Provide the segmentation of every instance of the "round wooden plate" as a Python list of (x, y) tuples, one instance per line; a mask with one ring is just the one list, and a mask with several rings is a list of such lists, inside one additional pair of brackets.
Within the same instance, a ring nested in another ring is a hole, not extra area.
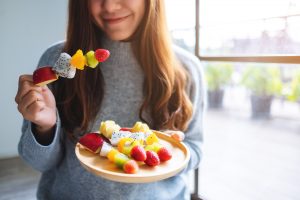
[(172, 157), (169, 161), (161, 162), (159, 166), (154, 167), (150, 167), (144, 164), (140, 164), (140, 168), (137, 174), (127, 174), (122, 170), (118, 168), (115, 164), (111, 162), (106, 158), (93, 153), (79, 147), (79, 144), (76, 145), (75, 152), (77, 157), (84, 168), (90, 172), (94, 174), (113, 181), (129, 183), (141, 183), (152, 182), (168, 178), (174, 176), (187, 166), (188, 162), (190, 158), (190, 154), (189, 150), (184, 143), (175, 140), (169, 136), (161, 132), (154, 131), (159, 138), (162, 145), (170, 149), (172, 153)]

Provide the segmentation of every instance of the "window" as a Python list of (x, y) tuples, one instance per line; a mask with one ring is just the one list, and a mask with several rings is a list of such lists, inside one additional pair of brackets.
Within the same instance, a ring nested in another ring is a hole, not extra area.
[(176, 44), (194, 53), (195, 49), (195, 10), (196, 12), (195, 5), (195, 0), (166, 0), (166, 7), (167, 17), (169, 29)]
[(299, 54), (300, 46), (300, 40), (298, 36), (300, 32), (300, 5), (299, 0), (278, 0), (274, 1), (266, 0), (227, 0), (221, 1), (217, 0), (201, 1), (196, 0), (200, 4), (199, 9), (200, 20), (198, 21), (199, 27), (199, 55), (202, 60), (245, 61), (288, 63), (300, 63), (300, 58)]
[[(300, 195), (298, 188), (300, 177), (300, 171), (298, 167), (300, 163), (300, 137), (299, 133), (300, 113), (299, 105), (300, 95), (300, 0), (167, 0), (167, 11), (171, 33), (175, 42), (182, 47), (197, 55), (202, 63), (208, 87), (208, 107), (204, 122), (205, 126), (204, 137), (204, 156), (200, 167), (199, 186), (200, 195), (208, 199), (297, 199)], [(264, 96), (270, 103), (258, 103)]]

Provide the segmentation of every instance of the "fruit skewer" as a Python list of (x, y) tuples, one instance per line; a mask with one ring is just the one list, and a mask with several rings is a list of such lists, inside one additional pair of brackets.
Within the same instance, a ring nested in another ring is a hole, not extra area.
[(88, 150), (93, 153), (98, 154), (103, 157), (107, 158), (126, 173), (131, 173), (129, 174), (137, 173), (139, 169), (139, 168), (138, 164), (127, 156), (111, 146), (111, 145), (104, 140), (99, 133), (88, 133), (86, 134), (80, 138), (79, 143), (83, 148)]
[(136, 122), (134, 126), (131, 128), (122, 128), (112, 120), (106, 120), (108, 121), (101, 122), (99, 130), (101, 134), (102, 134), (108, 139), (109, 139), (112, 145), (117, 145), (122, 138), (131, 138), (135, 140), (138, 140), (141, 145), (149, 145), (159, 141), (155, 133), (150, 130), (147, 124), (139, 122)]
[(131, 128), (120, 128), (120, 126), (113, 121), (107, 120), (109, 121), (101, 122), (100, 131), (105, 137), (109, 139), (112, 144), (117, 146), (119, 151), (132, 158), (137, 161), (141, 161), (145, 163), (150, 166), (155, 166), (160, 164), (160, 163), (171, 159), (172, 155), (171, 151), (161, 145), (156, 135), (149, 128), (147, 124), (139, 122), (136, 122), (134, 126), (130, 129)]
[(84, 56), (82, 50), (78, 49), (72, 57), (68, 54), (64, 52), (60, 54), (59, 58), (55, 63), (53, 67), (51, 66), (44, 66), (37, 69), (33, 72), (33, 83), (39, 86), (43, 86), (50, 83), (56, 81), (59, 77), (70, 78), (68, 79), (74, 78), (76, 73), (76, 69), (83, 70), (86, 65), (94, 69), (100, 62), (104, 62), (110, 56), (110, 52), (105, 49), (98, 49), (94, 52), (95, 51), (89, 51)]

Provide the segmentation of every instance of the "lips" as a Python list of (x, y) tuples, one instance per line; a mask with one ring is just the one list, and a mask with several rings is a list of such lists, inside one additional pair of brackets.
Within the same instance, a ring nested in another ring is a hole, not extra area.
[(121, 22), (127, 19), (130, 15), (126, 15), (128, 16), (120, 17), (113, 17), (109, 18), (111, 17), (103, 18), (103, 20), (104, 22), (108, 24), (116, 24)]

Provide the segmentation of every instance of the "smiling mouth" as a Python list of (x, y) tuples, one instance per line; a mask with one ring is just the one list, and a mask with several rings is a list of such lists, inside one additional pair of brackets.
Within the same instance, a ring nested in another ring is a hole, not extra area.
[(103, 21), (108, 24), (116, 24), (121, 22), (127, 19), (130, 15), (128, 15), (124, 17), (110, 18), (103, 18)]

